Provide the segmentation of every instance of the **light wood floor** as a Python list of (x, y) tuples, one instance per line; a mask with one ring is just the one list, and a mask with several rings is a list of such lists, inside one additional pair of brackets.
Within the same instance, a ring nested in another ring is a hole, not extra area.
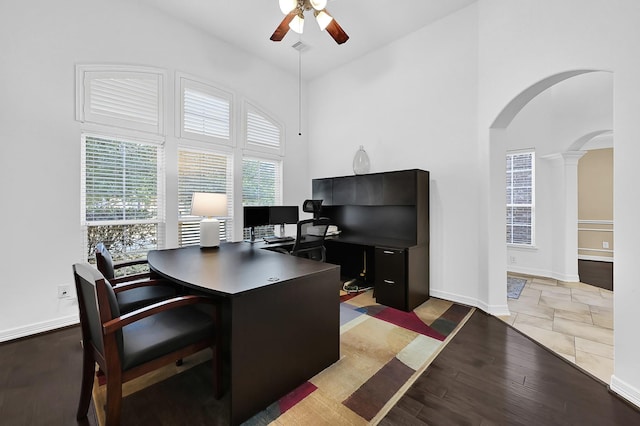
[(551, 279), (512, 274), (508, 275), (528, 279), (519, 299), (508, 299), (508, 304), (511, 315), (501, 319), (548, 348), (608, 384), (613, 373), (614, 342), (613, 333), (613, 291), (581, 283), (569, 283)]

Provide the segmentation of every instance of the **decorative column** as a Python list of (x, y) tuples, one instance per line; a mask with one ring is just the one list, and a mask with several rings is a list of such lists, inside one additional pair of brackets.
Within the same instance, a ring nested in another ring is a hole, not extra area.
[(562, 153), (543, 157), (554, 162), (554, 170), (558, 177), (557, 188), (558, 192), (557, 205), (557, 212), (554, 223), (553, 260), (553, 274), (558, 279), (571, 282), (579, 281), (578, 266), (578, 161), (587, 152), (583, 151), (569, 151)]

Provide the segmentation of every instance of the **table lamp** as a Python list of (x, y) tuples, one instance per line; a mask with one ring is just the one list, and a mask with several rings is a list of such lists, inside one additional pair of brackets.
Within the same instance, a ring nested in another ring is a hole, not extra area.
[(201, 193), (197, 192), (192, 195), (191, 215), (204, 217), (200, 223), (200, 247), (218, 247), (220, 243), (219, 222), (215, 217), (223, 217), (227, 216), (227, 198), (226, 194), (214, 193)]

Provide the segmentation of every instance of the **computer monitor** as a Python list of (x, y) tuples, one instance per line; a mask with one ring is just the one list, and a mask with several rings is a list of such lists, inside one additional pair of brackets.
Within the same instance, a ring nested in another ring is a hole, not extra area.
[(269, 206), (269, 225), (281, 225), (281, 236), (284, 236), (284, 224), (297, 224), (299, 219), (298, 206)]
[(250, 228), (251, 241), (255, 241), (255, 226), (265, 226), (270, 224), (269, 217), (270, 219), (270, 212), (268, 206), (245, 206), (243, 209), (243, 213), (244, 217), (243, 222), (243, 228)]

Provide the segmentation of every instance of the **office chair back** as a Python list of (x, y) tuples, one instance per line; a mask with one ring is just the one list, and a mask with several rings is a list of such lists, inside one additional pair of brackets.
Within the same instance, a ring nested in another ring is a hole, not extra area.
[[(171, 283), (165, 280), (157, 279), (151, 279), (149, 272), (137, 273), (115, 277), (116, 271), (136, 265), (147, 265), (146, 259), (137, 259), (114, 263), (110, 253), (104, 244), (101, 242), (96, 245), (95, 251), (96, 259), (96, 266), (98, 270), (111, 285), (122, 287), (115, 290), (117, 302), (119, 306), (121, 315), (151, 304), (176, 296), (176, 287)], [(123, 288), (122, 284), (129, 284), (129, 288)]]
[(95, 251), (96, 257), (96, 264), (98, 269), (107, 280), (112, 280), (115, 276), (115, 272), (114, 263), (110, 253), (104, 244), (101, 242), (96, 245)]
[(295, 256), (307, 258), (324, 262), (326, 259), (324, 243), (327, 230), (331, 222), (329, 218), (320, 218), (316, 219), (308, 219), (297, 222), (297, 230), (296, 239), (291, 254)]

